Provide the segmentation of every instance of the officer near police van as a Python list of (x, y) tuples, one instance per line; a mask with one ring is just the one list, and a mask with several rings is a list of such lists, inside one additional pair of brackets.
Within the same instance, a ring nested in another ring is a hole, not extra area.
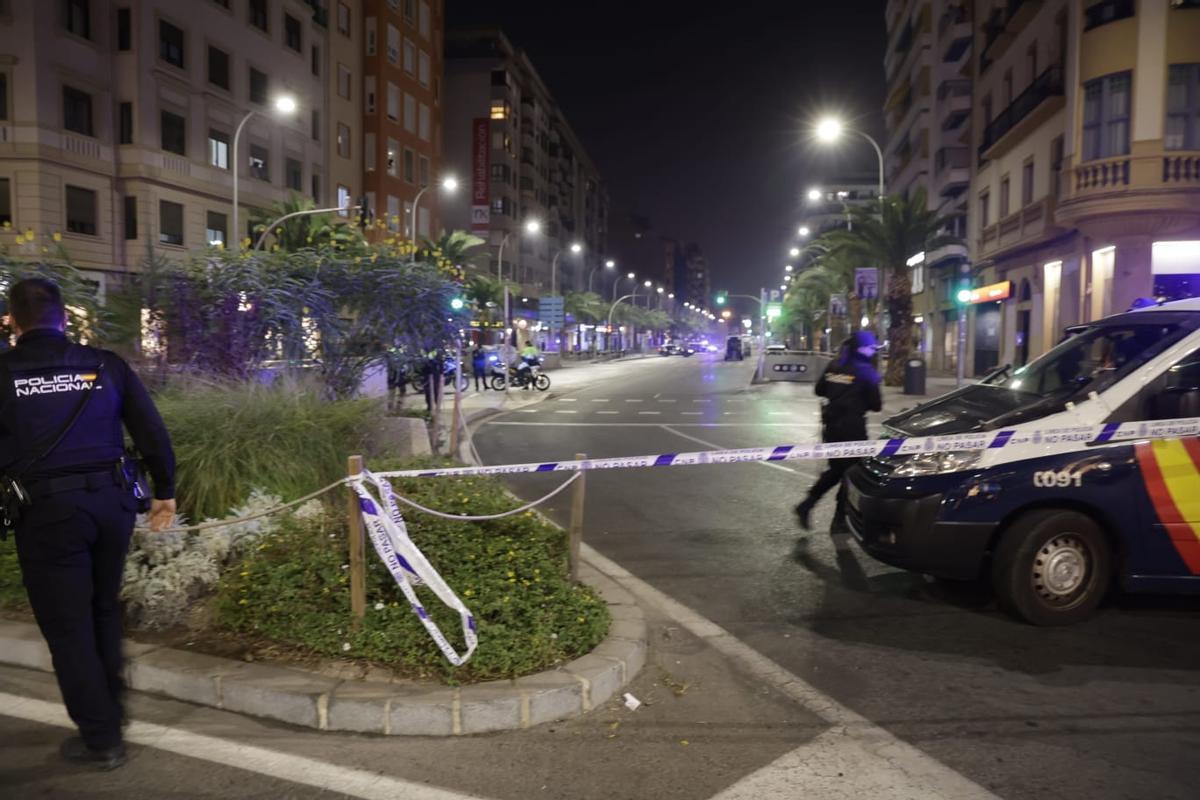
[[(852, 334), (844, 343), (837, 359), (829, 364), (814, 388), (814, 393), (825, 401), (822, 407), (822, 441), (827, 442), (861, 441), (867, 438), (866, 412), (882, 410), (880, 376), (872, 364), (878, 348), (874, 333), (864, 330)], [(838, 487), (837, 502), (831, 533), (846, 532), (844, 489), (840, 486), (844, 474), (858, 459), (830, 459), (826, 469), (810, 489), (806, 497), (795, 509), (801, 528), (811, 530), (810, 516), (814, 507), (829, 490)]]
[[(6, 528), (15, 530), (17, 553), (31, 609), (50, 650), (64, 704), (80, 735), (64, 740), (59, 753), (68, 760), (112, 770), (127, 758), (122, 739), (122, 624), (118, 596), (136, 511), (149, 500), (149, 524), (155, 532), (168, 527), (174, 516), (174, 456), (167, 430), (146, 389), (128, 364), (112, 352), (73, 343), (65, 336), (66, 312), (59, 286), (43, 278), (27, 278), (10, 287), (7, 310), (17, 345), (0, 354), (0, 487)], [(122, 426), (128, 431), (153, 480), (153, 499), (125, 450)]]

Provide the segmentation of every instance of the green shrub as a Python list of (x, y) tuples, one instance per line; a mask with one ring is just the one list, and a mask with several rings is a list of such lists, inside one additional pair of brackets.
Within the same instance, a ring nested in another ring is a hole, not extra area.
[[(305, 654), (360, 659), (382, 664), (408, 676), (437, 677), (451, 683), (508, 678), (545, 669), (588, 652), (607, 634), (609, 617), (606, 605), (589, 588), (570, 584), (567, 574), (565, 533), (531, 513), (485, 523), (459, 522), (406, 511), (409, 535), (477, 617), (480, 643), (470, 662), (458, 669), (449, 665), (368, 543), (367, 614), (361, 629), (351, 627), (346, 522), (341, 512), (315, 521), (290, 520), (268, 536), (221, 580), (216, 603), (216, 624), (232, 631), (256, 636)], [(489, 478), (397, 480), (395, 491), (432, 508), (484, 515), (511, 509), (517, 503)], [(416, 590), (445, 635), (460, 651), (463, 647), (459, 617), (423, 586)]]
[(252, 383), (215, 383), (188, 381), (171, 384), (154, 398), (171, 434), (177, 460), (177, 494), (181, 513), (193, 520), (224, 517), (230, 509), (244, 502), (253, 487), (292, 500), (327, 485), (345, 474), (347, 455), (362, 452), (374, 415), (381, 413), (376, 400), (327, 401), (316, 389), (284, 380), (271, 387)]

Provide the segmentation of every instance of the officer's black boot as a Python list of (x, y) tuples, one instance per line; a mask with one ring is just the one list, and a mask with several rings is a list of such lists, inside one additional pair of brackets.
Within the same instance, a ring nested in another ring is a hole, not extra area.
[(794, 507), (794, 511), (798, 519), (799, 524), (804, 531), (811, 531), (811, 522), (810, 517), (812, 510), (815, 505), (814, 499), (810, 496)]
[(120, 743), (113, 747), (97, 750), (88, 747), (81, 737), (75, 736), (64, 740), (60, 746), (60, 753), (64, 759), (75, 763), (90, 764), (104, 771), (115, 769), (124, 764), (127, 758), (127, 754), (124, 744)]

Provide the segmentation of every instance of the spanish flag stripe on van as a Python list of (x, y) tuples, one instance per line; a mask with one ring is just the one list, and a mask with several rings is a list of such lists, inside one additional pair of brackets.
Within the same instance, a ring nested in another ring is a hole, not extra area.
[(1139, 464), (1147, 490), (1160, 523), (1164, 526), (1177, 552), (1193, 574), (1200, 574), (1200, 467), (1194, 457), (1200, 455), (1200, 448), (1186, 446), (1181, 440), (1158, 440), (1151, 442), (1138, 444), (1136, 450)]

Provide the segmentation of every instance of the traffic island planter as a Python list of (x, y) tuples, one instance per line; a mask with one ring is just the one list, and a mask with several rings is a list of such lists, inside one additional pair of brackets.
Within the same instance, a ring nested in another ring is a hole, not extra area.
[[(125, 643), (129, 689), (315, 729), (391, 735), (449, 736), (522, 729), (580, 715), (607, 702), (635, 677), (645, 664), (649, 637), (643, 612), (628, 592), (594, 569), (585, 567), (580, 578), (606, 600), (613, 621), (607, 636), (593, 651), (558, 668), (515, 679), (456, 687), (404, 681), (393, 682), (343, 679), (323, 672), (246, 662), (130, 641)], [(0, 663), (45, 671), (52, 670), (49, 653), (35, 625), (0, 619)]]

